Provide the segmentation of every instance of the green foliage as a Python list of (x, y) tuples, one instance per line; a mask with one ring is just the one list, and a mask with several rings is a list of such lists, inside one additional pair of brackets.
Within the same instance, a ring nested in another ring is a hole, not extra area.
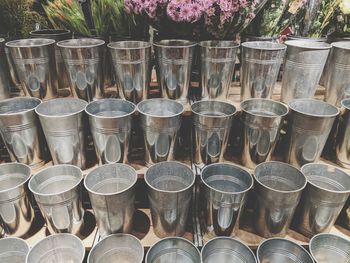
[(48, 24), (45, 18), (38, 13), (32, 10), (33, 1), (29, 0), (0, 0), (0, 19), (1, 23), (0, 28), (0, 34), (5, 35), (11, 38), (14, 37), (20, 37), (25, 38), (29, 36), (29, 32), (35, 29), (35, 24), (38, 23), (40, 24), (42, 28), (47, 28)]

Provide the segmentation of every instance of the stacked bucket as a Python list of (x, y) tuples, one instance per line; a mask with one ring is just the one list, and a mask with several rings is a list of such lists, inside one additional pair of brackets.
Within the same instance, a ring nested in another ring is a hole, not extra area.
[[(86, 260), (90, 263), (119, 262), (141, 263), (144, 259), (144, 249), (140, 240), (133, 235), (139, 176), (131, 164), (130, 153), (135, 145), (136, 134), (141, 133), (144, 144), (144, 165), (148, 168), (144, 175), (153, 230), (160, 240), (149, 249), (145, 258), (146, 263), (169, 262), (197, 263), (204, 262), (344, 262), (350, 261), (350, 240), (329, 233), (350, 195), (350, 176), (345, 170), (318, 162), (327, 144), (338, 165), (344, 168), (350, 166), (348, 143), (350, 124), (350, 101), (347, 94), (350, 83), (350, 42), (326, 43), (295, 40), (283, 44), (270, 42), (246, 42), (241, 44), (241, 103), (234, 106), (229, 97), (239, 45), (232, 41), (205, 41), (198, 44), (185, 40), (165, 40), (152, 44), (140, 41), (105, 42), (99, 39), (70, 39), (70, 32), (54, 31), (32, 32), (32, 38), (10, 41), (5, 44), (8, 54), (0, 76), (0, 131), (12, 162), (0, 165), (0, 223), (6, 237), (0, 240), (0, 262), (62, 262), (83, 263), (86, 249), (78, 236), (86, 224), (83, 191), (87, 191), (101, 240), (91, 250)], [(238, 238), (247, 211), (252, 211), (250, 225), (253, 232), (265, 239), (255, 253)], [(177, 160), (184, 150), (179, 144), (185, 123), (186, 105), (190, 105), (192, 127), (185, 134), (191, 138), (191, 167)], [(201, 100), (195, 101), (189, 96), (192, 61), (198, 50), (201, 58)], [(37, 218), (36, 207), (44, 218), (49, 235), (30, 249), (23, 239), (27, 238)], [(184, 238), (190, 218), (198, 218), (200, 233), (207, 241), (200, 251), (192, 242)], [(154, 98), (150, 95), (151, 55), (153, 50), (155, 55), (160, 97)], [(286, 238), (291, 227), (310, 239), (309, 251)], [(10, 98), (8, 87), (11, 79), (16, 81), (26, 96)], [(313, 99), (323, 71), (326, 92), (325, 101)], [(274, 88), (283, 64), (281, 101), (274, 100)], [(112, 79), (107, 74), (107, 49), (114, 68)], [(91, 165), (89, 148), (93, 144), (97, 160)], [(226, 160), (233, 146), (237, 154)], [(195, 195), (198, 206), (194, 210), (191, 203)], [(6, 55), (0, 52), (2, 62)]]

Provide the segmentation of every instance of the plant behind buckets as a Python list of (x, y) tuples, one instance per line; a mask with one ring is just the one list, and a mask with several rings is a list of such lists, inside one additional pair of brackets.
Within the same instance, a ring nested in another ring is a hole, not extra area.
[(232, 39), (235, 33), (241, 32), (251, 21), (259, 10), (265, 4), (267, 0), (173, 0), (125, 0), (125, 8), (127, 12), (132, 13), (138, 16), (144, 17), (149, 20), (152, 26), (162, 34), (171, 35), (178, 38), (183, 38), (195, 40), (212, 39)]
[[(90, 0), (87, 13), (82, 8), (81, 1), (75, 0), (49, 0), (43, 7), (53, 27), (57, 29), (68, 29), (80, 36), (93, 36), (104, 37), (109, 35), (130, 36), (137, 35), (138, 30), (143, 30), (145, 24), (131, 16), (124, 11), (124, 0)], [(89, 23), (91, 20), (92, 24), (92, 29)]]

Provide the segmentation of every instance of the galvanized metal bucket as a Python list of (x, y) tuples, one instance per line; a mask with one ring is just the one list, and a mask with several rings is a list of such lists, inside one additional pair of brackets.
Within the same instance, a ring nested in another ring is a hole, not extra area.
[(265, 41), (252, 41), (250, 42), (245, 42), (241, 44), (242, 48), (242, 56), (241, 60), (242, 64), (241, 71), (241, 100), (245, 100), (251, 98), (271, 98), (273, 93), (274, 88), (287, 47), (283, 44)]
[(13, 237), (11, 238), (4, 238), (0, 239), (0, 262), (3, 263), (25, 263), (25, 260), (27, 255), (29, 251), (29, 247), (26, 241), (22, 239)]
[(83, 223), (84, 211), (82, 207), (82, 195), (81, 183), (83, 179), (82, 171), (78, 167), (70, 165), (57, 165), (43, 169), (32, 177), (29, 182), (29, 189), (33, 194), (38, 205), (45, 219), (48, 228), (51, 233), (78, 233)]
[(222, 100), (227, 99), (228, 93), (233, 77), (236, 59), (236, 55), (239, 45), (233, 41), (218, 41), (215, 40), (211, 41), (203, 41), (199, 43), (200, 48), (201, 52), (201, 79), (202, 95), (202, 99), (217, 99)]
[(169, 161), (174, 159), (175, 144), (181, 124), (181, 119), (184, 108), (182, 104), (178, 102), (166, 99), (149, 99), (139, 103), (137, 106), (138, 112), (140, 113), (141, 125), (143, 130), (145, 145), (145, 161), (147, 166), (163, 161)]
[(350, 144), (350, 99), (345, 99), (341, 101), (342, 109), (341, 107), (341, 112), (338, 123), (336, 138), (335, 143), (335, 158), (337, 163), (341, 166), (346, 168), (350, 168), (350, 154), (348, 145)]
[(287, 51), (282, 81), (282, 88), (281, 101), (286, 103), (294, 99), (299, 99), (312, 98), (314, 95), (322, 74), (331, 46), (329, 44), (322, 42), (299, 40), (291, 40), (284, 42), (287, 46)]
[(190, 168), (185, 165), (178, 162), (161, 162), (150, 167), (145, 174), (145, 179), (148, 189), (148, 196), (150, 203), (153, 226), (155, 234), (161, 238), (169, 236), (183, 236), (185, 233), (186, 227), (195, 179), (195, 176)]
[(86, 138), (87, 122), (84, 110), (87, 104), (87, 102), (83, 100), (72, 98), (62, 98), (48, 101), (43, 103), (35, 109), (35, 110), (39, 117), (52, 158), (54, 164), (68, 164), (75, 165), (82, 169), (86, 169)]
[(131, 166), (123, 164), (106, 164), (91, 171), (86, 177), (84, 181), (85, 187), (88, 191), (91, 203), (95, 216), (99, 232), (102, 237), (116, 233), (124, 233), (131, 232), (133, 223), (135, 191), (135, 185), (137, 181), (137, 173)]
[(200, 253), (196, 246), (195, 246), (189, 241), (185, 239), (177, 237), (169, 237), (171, 238), (166, 238), (159, 241), (149, 249), (145, 259), (145, 263), (156, 263), (160, 262), (175, 263), (200, 263), (201, 261)]
[(256, 183), (255, 191), (257, 203), (257, 208), (255, 209), (254, 224), (258, 234), (266, 238), (278, 236), (284, 237), (286, 234), (301, 196), (302, 191), (306, 186), (307, 182), (305, 176), (296, 168), (287, 164), (279, 162), (265, 162), (255, 167), (254, 176)]
[(347, 200), (350, 194), (350, 175), (342, 170), (326, 164), (306, 164), (301, 169), (302, 173), (306, 176), (308, 183), (307, 187), (303, 194), (303, 197), (301, 201), (301, 215), (299, 219), (298, 229), (306, 236), (311, 237), (319, 233), (326, 233), (330, 231)]
[(144, 249), (139, 239), (131, 235), (127, 234), (115, 234), (107, 237), (102, 240), (95, 246), (91, 250), (86, 263), (110, 263), (115, 262), (138, 263), (142, 263), (144, 256)]
[(45, 159), (46, 147), (45, 139), (42, 132), (38, 118), (35, 112), (36, 107), (41, 104), (41, 100), (36, 98), (19, 97), (0, 101), (0, 130), (2, 137), (10, 156), (11, 160), (33, 166), (38, 166), (44, 163)]
[(338, 42), (332, 43), (332, 49), (331, 49), (327, 63), (327, 70), (324, 77), (325, 95), (325, 101), (340, 108), (341, 104), (341, 100), (350, 97), (350, 42), (344, 41), (342, 42)]
[(89, 101), (103, 98), (104, 92), (104, 77), (102, 68), (103, 58), (103, 54), (105, 47), (105, 41), (99, 39), (87, 38), (83, 38), (81, 39), (76, 39), (64, 40), (57, 43), (57, 45), (60, 49), (65, 65), (69, 75), (70, 85), (74, 97)]
[(70, 234), (55, 234), (45, 238), (32, 247), (26, 258), (26, 263), (68, 263), (83, 263), (85, 255), (85, 249), (84, 245), (80, 239), (74, 235)]
[(256, 263), (257, 261), (254, 254), (250, 248), (243, 243), (235, 239), (227, 237), (219, 237), (212, 239), (207, 243), (203, 247), (201, 251), (201, 263), (216, 263), (218, 262), (223, 263), (233, 263), (231, 262), (240, 263)]
[(247, 197), (247, 193), (253, 186), (254, 182), (252, 177), (249, 173), (238, 166), (229, 164), (218, 163), (209, 165), (202, 170), (201, 179), (203, 186), (205, 200), (202, 201), (203, 205), (200, 218), (204, 221), (203, 232), (208, 233), (211, 237), (220, 236), (235, 236), (239, 223), (240, 214)]
[(26, 165), (18, 163), (7, 163), (0, 165), (0, 180), (1, 184), (0, 189), (0, 222), (4, 229), (6, 235), (11, 236), (22, 237), (30, 230), (34, 217), (34, 211), (31, 205), (27, 189), (27, 183), (31, 175), (31, 169)]
[(178, 101), (183, 104), (187, 103), (188, 90), (189, 90), (191, 70), (195, 47), (197, 44), (190, 41), (173, 39), (175, 40), (163, 40), (154, 44), (157, 63), (156, 70), (157, 68), (157, 78), (161, 88), (162, 97)]
[(9, 71), (6, 58), (5, 49), (5, 40), (4, 38), (0, 38), (0, 100), (6, 99), (10, 97), (10, 86)]
[(103, 99), (92, 102), (86, 107), (85, 111), (89, 117), (90, 127), (94, 142), (96, 153), (99, 159), (99, 164), (118, 163), (126, 163), (128, 156), (131, 135), (132, 117), (136, 110), (136, 106), (132, 103), (124, 100), (116, 99)]
[(233, 117), (236, 112), (236, 108), (230, 103), (218, 101), (209, 100), (207, 101), (202, 101), (196, 102), (191, 105), (191, 109), (193, 117), (194, 129), (194, 161), (195, 165), (201, 168), (212, 163), (222, 162), (223, 158), (228, 142), (229, 135), (232, 123)]
[(310, 241), (310, 245), (309, 246), (310, 252), (316, 263), (344, 263), (349, 262), (350, 258), (350, 242), (349, 240), (334, 234), (318, 234), (313, 237)]
[(6, 43), (6, 46), (9, 50), (10, 55), (15, 67), (17, 75), (22, 85), (25, 95), (45, 100), (53, 99), (57, 97), (58, 82), (57, 81), (55, 62), (55, 40), (40, 38), (35, 39), (23, 39), (11, 41)]
[(294, 166), (299, 167), (305, 164), (318, 161), (323, 150), (335, 120), (339, 112), (338, 108), (322, 101), (311, 99), (297, 99), (289, 102), (290, 114), (288, 117), (288, 124), (286, 138), (285, 153), (285, 161)]
[(314, 262), (310, 254), (301, 246), (289, 240), (281, 238), (272, 238), (264, 241), (260, 244), (257, 250), (257, 255), (258, 263), (279, 263), (283, 262), (292, 263), (314, 263)]
[[(55, 56), (56, 68), (56, 72), (58, 83), (58, 96), (67, 96), (71, 94), (69, 82), (69, 78), (68, 73), (65, 67), (61, 52), (57, 45), (55, 45)], [(56, 41), (56, 42), (72, 38), (72, 32), (68, 30), (62, 29), (46, 29), (44, 30), (39, 30), (31, 31), (29, 34), (31, 38), (41, 38), (52, 39)]]
[(285, 116), (287, 115), (289, 110), (287, 105), (268, 99), (249, 99), (242, 102), (240, 106), (242, 110), (241, 120), (243, 127), (243, 134), (241, 140), (241, 142), (243, 149), (241, 157), (241, 161), (244, 166), (252, 169), (260, 163), (271, 160), (271, 156), (278, 141)]
[(150, 73), (151, 43), (140, 41), (121, 41), (119, 42), (113, 42), (108, 45), (113, 61), (119, 93), (121, 97), (136, 104), (141, 101), (147, 99), (150, 82)]

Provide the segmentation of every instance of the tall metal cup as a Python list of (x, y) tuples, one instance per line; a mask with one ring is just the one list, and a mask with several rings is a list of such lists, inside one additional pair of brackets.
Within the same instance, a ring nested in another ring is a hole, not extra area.
[(282, 88), (281, 101), (286, 103), (294, 99), (299, 99), (312, 98), (314, 95), (319, 82), (331, 47), (329, 44), (322, 42), (299, 40), (291, 40), (284, 42), (287, 46), (287, 50), (282, 81)]
[(150, 82), (150, 72), (151, 44), (147, 42), (137, 41), (123, 41), (119, 42), (113, 42), (108, 45), (113, 61), (119, 93), (121, 97), (136, 104), (141, 101), (147, 99)]
[(151, 210), (152, 220), (154, 231), (157, 236), (162, 238), (170, 236), (183, 236), (185, 232), (192, 195), (195, 176), (190, 168), (183, 164), (169, 161), (170, 162), (161, 162), (150, 167), (145, 174), (145, 181), (148, 187), (148, 194)]
[(279, 162), (266, 162), (256, 166), (254, 173), (254, 177), (257, 183), (256, 186), (255, 191), (257, 203), (257, 208), (255, 209), (254, 222), (258, 234), (266, 238), (278, 236), (285, 236), (286, 234), (301, 196), (302, 191), (305, 187), (307, 182), (305, 176), (296, 168), (287, 164)]
[(341, 100), (350, 97), (350, 42), (345, 41), (343, 42), (338, 42), (332, 43), (332, 47), (327, 63), (327, 71), (325, 72), (324, 83), (326, 93), (325, 94), (325, 101), (340, 108), (341, 104)]
[(254, 41), (250, 42), (246, 42), (242, 43), (242, 56), (241, 60), (242, 64), (241, 71), (241, 100), (245, 100), (251, 98), (271, 98), (273, 93), (274, 88), (286, 50), (286, 46), (283, 44), (273, 42), (261, 41)]
[(294, 166), (299, 167), (307, 163), (315, 162), (319, 159), (331, 130), (334, 122), (339, 112), (338, 108), (322, 101), (310, 99), (297, 99), (289, 102), (290, 113), (288, 117), (288, 124), (286, 137), (285, 154), (285, 161)]
[[(56, 73), (58, 77), (58, 94), (60, 97), (60, 91), (67, 91), (67, 94), (61, 94), (65, 96), (66, 96), (71, 93), (70, 91), (69, 78), (68, 73), (65, 67), (61, 53), (56, 44), (55, 46), (55, 55), (56, 69)], [(56, 42), (72, 38), (72, 32), (68, 30), (60, 29), (46, 29), (44, 30), (39, 30), (31, 31), (29, 34), (31, 38), (41, 38), (52, 39), (56, 41)]]
[(52, 158), (54, 164), (68, 164), (75, 165), (85, 170), (86, 165), (86, 158), (85, 154), (86, 146), (86, 117), (84, 112), (87, 102), (83, 100), (72, 98), (63, 98), (59, 99), (51, 100), (43, 103), (38, 107), (35, 110), (39, 117)]
[(339, 169), (329, 165), (323, 164), (306, 164), (300, 169), (306, 177), (308, 182), (306, 190), (304, 191), (301, 203), (301, 216), (299, 217), (298, 228), (300, 232), (309, 237), (311, 237), (319, 233), (326, 233), (330, 231), (347, 200), (350, 194), (350, 175)]
[(87, 38), (80, 39), (76, 39), (64, 40), (57, 43), (57, 45), (60, 49), (69, 77), (71, 89), (74, 97), (89, 101), (103, 98), (104, 83), (104, 79), (102, 67), (103, 57), (103, 53), (105, 49), (105, 41), (99, 39)]
[(87, 259), (87, 263), (111, 263), (115, 262), (136, 263), (142, 263), (144, 256), (144, 249), (139, 239), (129, 234), (114, 234), (105, 238), (92, 248)]
[(333, 234), (318, 234), (313, 237), (310, 241), (310, 245), (309, 246), (310, 252), (316, 263), (345, 263), (349, 262), (350, 254), (349, 255), (350, 247), (350, 242), (348, 238), (344, 238), (340, 236)]
[(178, 102), (166, 99), (149, 99), (139, 103), (137, 107), (141, 120), (141, 124), (143, 131), (146, 151), (145, 154), (145, 161), (147, 166), (163, 161), (169, 161), (174, 159), (174, 150), (178, 132), (181, 125), (181, 116), (184, 110), (184, 108), (182, 104)]
[(0, 165), (0, 179), (1, 183), (0, 188), (0, 223), (3, 227), (6, 235), (11, 236), (21, 237), (28, 233), (34, 219), (34, 211), (30, 203), (27, 187), (27, 182), (29, 181), (31, 174), (31, 168), (25, 165), (18, 163), (8, 163)]
[(126, 233), (131, 232), (133, 222), (135, 191), (135, 185), (137, 181), (137, 173), (131, 166), (123, 164), (107, 164), (99, 167), (90, 172), (86, 177), (84, 181), (85, 187), (88, 191), (91, 203), (95, 216), (99, 232), (102, 237), (106, 237), (108, 235), (118, 233)]
[(306, 249), (294, 242), (286, 239), (280, 238), (271, 238), (264, 241), (258, 246), (257, 253), (257, 257), (258, 263), (280, 263), (284, 262), (289, 263), (314, 263), (313, 259)]
[(29, 182), (29, 189), (33, 194), (38, 205), (46, 221), (46, 225), (51, 233), (78, 233), (83, 223), (84, 211), (82, 207), (81, 184), (83, 177), (81, 169), (75, 166), (69, 165), (56, 165), (42, 170), (31, 178)]
[(239, 45), (233, 41), (203, 41), (199, 43), (201, 54), (201, 77), (202, 95), (202, 99), (216, 99), (223, 100), (227, 99), (228, 92), (232, 81), (235, 65), (236, 55)]
[(289, 110), (287, 105), (268, 99), (249, 99), (242, 102), (240, 106), (242, 112), (241, 119), (243, 127), (243, 134), (241, 139), (243, 148), (241, 159), (242, 164), (246, 167), (253, 169), (258, 164), (266, 161), (270, 161), (273, 152), (279, 137), (281, 128), (285, 117), (288, 113)]
[(233, 117), (236, 112), (236, 108), (232, 104), (219, 101), (207, 100), (209, 101), (202, 101), (196, 102), (191, 105), (191, 109), (193, 117), (195, 139), (194, 152), (194, 162), (198, 167), (202, 168), (206, 165), (213, 163), (222, 162), (227, 145)]
[(40, 38), (35, 39), (23, 39), (11, 41), (6, 43), (6, 46), (9, 50), (10, 55), (15, 67), (17, 74), (22, 86), (25, 95), (46, 100), (52, 99), (57, 97), (57, 93), (58, 85), (56, 73), (55, 50), (55, 40)]
[(235, 239), (227, 237), (219, 237), (212, 239), (204, 245), (201, 251), (201, 263), (214, 263), (218, 262), (223, 263), (228, 263), (232, 262), (237, 263), (255, 263), (257, 262), (254, 254), (250, 248), (243, 243)]
[(163, 40), (157, 43), (154, 43), (157, 62), (157, 78), (161, 88), (162, 97), (178, 101), (183, 104), (187, 103), (188, 90), (189, 90), (191, 70), (195, 47), (197, 44), (193, 42), (185, 40)]
[(136, 106), (132, 103), (124, 100), (116, 99), (104, 99), (89, 103), (85, 110), (89, 117), (90, 127), (94, 142), (95, 148), (100, 164), (117, 163), (126, 163), (129, 150), (129, 144), (131, 135), (132, 117), (133, 114), (136, 110)]
[(26, 263), (83, 263), (85, 255), (85, 249), (84, 245), (80, 239), (74, 235), (70, 234), (63, 234), (56, 234), (48, 236), (35, 244), (29, 252), (26, 258)]
[(15, 98), (4, 100), (0, 102), (0, 131), (4, 142), (10, 155), (12, 161), (26, 164), (32, 166), (41, 165), (45, 160), (45, 152), (46, 144), (38, 118), (35, 112), (36, 107), (41, 104), (41, 100), (36, 98), (18, 97)]
[(170, 238), (165, 238), (159, 241), (148, 250), (145, 260), (145, 263), (157, 263), (161, 262), (178, 263), (201, 263), (201, 258), (200, 253), (198, 249), (194, 244), (187, 240), (179, 237), (168, 237)]
[(205, 200), (203, 200), (202, 216), (200, 217), (204, 222), (204, 232), (208, 233), (210, 237), (221, 236), (235, 236), (239, 224), (239, 220), (242, 208), (247, 198), (247, 193), (253, 186), (254, 181), (252, 177), (249, 173), (238, 166), (229, 164), (218, 163), (209, 165), (202, 170), (201, 179), (203, 186)]
[(348, 145), (350, 144), (350, 99), (345, 99), (341, 101), (342, 108), (341, 109), (341, 113), (339, 118), (336, 137), (335, 148), (336, 152), (335, 156), (336, 158), (336, 162), (340, 165), (345, 168), (350, 168), (350, 149)]
[(0, 100), (6, 99), (10, 97), (10, 87), (9, 72), (6, 58), (5, 49), (5, 40), (4, 38), (0, 38)]
[(5, 263), (25, 263), (25, 260), (27, 255), (29, 251), (29, 247), (25, 240), (18, 238), (13, 237), (9, 238), (4, 238), (0, 239), (0, 262)]

